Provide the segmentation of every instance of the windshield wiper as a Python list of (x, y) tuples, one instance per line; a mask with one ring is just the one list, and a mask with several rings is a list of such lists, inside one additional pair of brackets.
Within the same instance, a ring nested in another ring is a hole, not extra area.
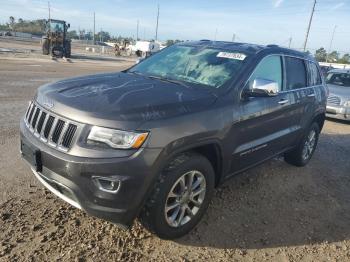
[(143, 77), (143, 74), (141, 72), (137, 71), (127, 71), (127, 73), (131, 74), (142, 75)]
[(147, 77), (154, 79), (156, 79), (161, 81), (170, 82), (168, 83), (173, 83), (183, 86), (187, 88), (192, 88), (184, 83), (184, 82), (173, 79), (165, 78), (151, 75), (147, 75)]

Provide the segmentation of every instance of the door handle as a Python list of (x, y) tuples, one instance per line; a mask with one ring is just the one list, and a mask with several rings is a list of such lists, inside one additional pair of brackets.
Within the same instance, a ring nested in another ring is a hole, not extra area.
[(315, 93), (311, 93), (313, 94), (309, 94), (308, 97), (315, 97)]
[(289, 100), (287, 99), (283, 99), (278, 102), (280, 105), (283, 105), (289, 102)]

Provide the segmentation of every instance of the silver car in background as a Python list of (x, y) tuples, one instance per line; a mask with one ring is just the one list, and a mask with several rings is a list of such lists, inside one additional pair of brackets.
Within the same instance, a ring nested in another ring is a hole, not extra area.
[(350, 121), (350, 70), (346, 69), (335, 69), (328, 72), (326, 77), (326, 81), (329, 89), (329, 94), (327, 102), (327, 111), (326, 116), (332, 118)]

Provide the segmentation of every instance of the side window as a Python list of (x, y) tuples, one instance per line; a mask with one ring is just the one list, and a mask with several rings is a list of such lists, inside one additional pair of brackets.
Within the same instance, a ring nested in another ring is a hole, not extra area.
[(286, 56), (285, 58), (286, 74), (286, 88), (287, 90), (291, 90), (301, 88), (303, 88), (307, 86), (306, 70), (304, 60), (296, 58)]
[(314, 62), (308, 61), (308, 72), (309, 86), (314, 86), (323, 84), (322, 83), (321, 76), (317, 66)]
[(254, 80), (258, 78), (260, 78), (268, 80), (277, 82), (280, 90), (282, 89), (282, 82), (283, 76), (282, 71), (282, 62), (281, 57), (276, 55), (277, 56), (269, 56), (265, 58), (258, 64), (249, 80), (249, 87), (250, 87)]

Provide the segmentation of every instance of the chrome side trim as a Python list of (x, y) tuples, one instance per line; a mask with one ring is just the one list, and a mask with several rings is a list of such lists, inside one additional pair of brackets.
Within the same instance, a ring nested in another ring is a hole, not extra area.
[[(83, 209), (82, 208), (78, 202), (76, 202), (62, 194), (57, 190), (50, 185), (43, 179), (39, 173), (32, 168), (31, 169), (37, 179), (48, 189), (54, 194), (63, 200), (75, 207), (79, 209)], [(56, 183), (60, 185), (62, 187), (67, 188), (70, 192), (71, 190), (64, 185), (56, 181), (53, 182)]]

